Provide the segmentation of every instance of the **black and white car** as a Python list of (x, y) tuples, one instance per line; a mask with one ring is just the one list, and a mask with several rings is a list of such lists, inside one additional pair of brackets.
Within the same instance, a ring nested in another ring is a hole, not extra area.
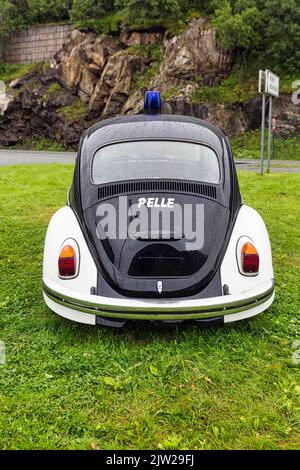
[(230, 144), (223, 132), (211, 124), (192, 117), (159, 114), (159, 95), (155, 92), (147, 92), (145, 114), (108, 119), (93, 126), (84, 133), (79, 148), (72, 185), (69, 192), (67, 205), (54, 214), (48, 228), (45, 244), (43, 272), (43, 286), (45, 302), (57, 314), (77, 322), (121, 327), (128, 321), (215, 323), (231, 322), (254, 316), (266, 310), (274, 300), (274, 280), (270, 242), (265, 224), (257, 212), (242, 202)]

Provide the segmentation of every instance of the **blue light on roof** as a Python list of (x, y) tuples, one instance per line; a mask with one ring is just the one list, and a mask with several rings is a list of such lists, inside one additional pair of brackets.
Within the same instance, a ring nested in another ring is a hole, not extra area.
[(145, 93), (144, 106), (144, 112), (148, 114), (152, 114), (161, 113), (161, 99), (160, 92), (158, 91), (148, 91)]

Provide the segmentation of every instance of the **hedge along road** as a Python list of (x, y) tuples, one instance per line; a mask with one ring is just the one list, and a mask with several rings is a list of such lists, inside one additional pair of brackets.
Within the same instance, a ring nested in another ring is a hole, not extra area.
[[(0, 150), (0, 166), (4, 166), (24, 164), (40, 164), (63, 163), (75, 163), (76, 152), (64, 152), (42, 151)], [(277, 172), (300, 173), (300, 162), (284, 160), (276, 160), (271, 162), (271, 172)], [(260, 162), (258, 160), (251, 159), (253, 160), (236, 160), (235, 163), (238, 170), (253, 171), (259, 171)]]

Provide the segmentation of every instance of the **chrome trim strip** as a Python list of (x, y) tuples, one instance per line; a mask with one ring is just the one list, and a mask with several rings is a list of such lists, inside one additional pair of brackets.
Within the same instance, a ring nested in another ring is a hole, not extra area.
[(154, 306), (148, 305), (144, 307), (134, 306), (134, 299), (132, 307), (122, 306), (120, 299), (108, 299), (117, 301), (114, 305), (98, 304), (69, 297), (61, 294), (48, 287), (44, 282), (43, 289), (46, 296), (53, 301), (68, 308), (89, 314), (98, 315), (102, 317), (137, 320), (194, 320), (204, 318), (210, 318), (237, 313), (259, 306), (269, 300), (273, 294), (275, 285), (274, 279), (272, 281), (272, 286), (264, 292), (258, 295), (242, 300), (226, 302), (224, 296), (224, 302), (219, 304), (207, 306), (177, 307), (175, 301), (173, 307), (169, 303), (158, 306)]

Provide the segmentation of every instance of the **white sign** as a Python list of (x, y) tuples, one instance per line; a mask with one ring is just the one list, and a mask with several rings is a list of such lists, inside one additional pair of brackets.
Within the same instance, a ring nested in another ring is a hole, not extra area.
[(265, 91), (265, 71), (261, 70), (259, 70), (259, 93), (264, 93)]
[(263, 71), (264, 70), (259, 70), (259, 93), (265, 93), (265, 94), (277, 97), (279, 96), (279, 77), (270, 71), (269, 70)]
[(279, 77), (270, 71), (266, 69), (265, 76), (265, 93), (272, 96), (277, 97), (279, 96)]

